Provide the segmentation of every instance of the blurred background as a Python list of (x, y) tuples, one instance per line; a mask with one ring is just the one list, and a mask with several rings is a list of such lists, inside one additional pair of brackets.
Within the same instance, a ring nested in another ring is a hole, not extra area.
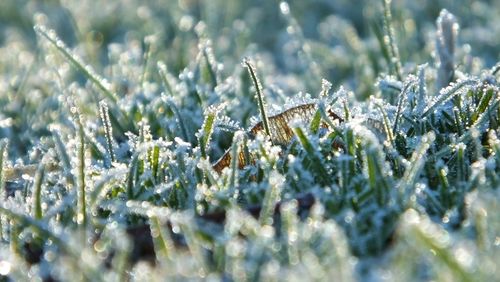
[[(248, 52), (257, 52), (281, 74), (299, 74), (311, 66), (307, 60), (313, 60), (321, 75), (338, 85), (347, 83), (353, 88), (361, 87), (364, 78), (377, 76), (378, 72), (384, 71), (381, 60), (377, 58), (379, 45), (376, 38), (382, 26), (382, 1), (313, 0), (309, 1), (289, 1), (287, 5), (280, 5), (279, 1), (257, 0), (253, 1), (197, 0), (149, 0), (145, 1), (133, 0), (116, 1), (100, 0), (91, 1), (37, 0), (3, 0), (0, 4), (0, 45), (7, 46), (15, 41), (21, 48), (32, 51), (36, 50), (36, 37), (32, 27), (38, 19), (56, 30), (61, 39), (72, 47), (80, 44), (95, 67), (104, 66), (109, 62), (108, 51), (110, 44), (136, 42), (143, 43), (144, 38), (151, 35), (155, 37), (158, 56), (165, 58), (173, 73), (179, 73), (197, 52), (198, 37), (202, 36), (212, 40), (215, 55), (224, 65), (228, 73)], [(434, 0), (420, 1), (398, 0), (393, 2), (393, 18), (403, 63), (410, 62), (406, 67), (410, 69), (416, 64), (428, 62), (433, 49), (432, 34), (435, 30), (435, 21), (441, 9), (446, 8), (459, 19), (461, 51), (481, 57), (486, 67), (493, 65), (499, 58), (498, 49), (500, 30), (497, 17), (500, 13), (500, 1), (444, 0)], [(363, 68), (364, 63), (370, 63), (372, 68)], [(358, 58), (371, 55), (371, 58)]]

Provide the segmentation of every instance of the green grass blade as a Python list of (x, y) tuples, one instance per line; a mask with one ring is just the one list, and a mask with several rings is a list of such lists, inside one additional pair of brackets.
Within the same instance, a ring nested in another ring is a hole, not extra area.
[(5, 164), (7, 161), (7, 150), (8, 142), (6, 139), (2, 139), (1, 141), (0, 139), (0, 195), (5, 192), (4, 185), (5, 187), (5, 174), (4, 170)]
[(102, 100), (99, 104), (100, 115), (101, 121), (103, 125), (105, 135), (106, 143), (106, 147), (108, 155), (108, 157), (111, 163), (108, 167), (111, 167), (111, 164), (115, 162), (116, 160), (113, 147), (113, 135), (112, 126), (110, 121), (109, 112), (107, 104), (103, 101)]
[(85, 180), (86, 174), (86, 161), (85, 152), (86, 148), (85, 143), (85, 135), (83, 125), (81, 120), (81, 116), (75, 107), (74, 117), (77, 127), (78, 144), (77, 147), (77, 184), (78, 190), (77, 219), (77, 223), (82, 226), (86, 226), (87, 224), (86, 194), (86, 184)]
[(135, 181), (138, 169), (139, 159), (137, 152), (133, 155), (129, 168), (129, 170), (127, 178), (127, 198), (130, 200), (134, 199), (134, 193)]
[(72, 167), (68, 153), (65, 145), (62, 140), (59, 130), (52, 130), (52, 136), (53, 136), (56, 149), (58, 155), (61, 161), (64, 172), (70, 184), (74, 185), (74, 177), (72, 173)]
[(42, 187), (45, 174), (45, 167), (43, 163), (40, 163), (34, 178), (33, 188), (34, 186), (33, 198), (34, 208), (33, 206), (34, 215), (35, 219), (39, 220), (43, 218), (42, 211)]
[(208, 70), (209, 75), (211, 82), (211, 88), (213, 91), (217, 85), (218, 84), (216, 72), (215, 70), (212, 62), (214, 62), (213, 53), (211, 52), (211, 48), (208, 42), (206, 42), (204, 47), (203, 45), (202, 49), (202, 53), (205, 60), (207, 70)]
[(265, 102), (264, 100), (262, 86), (256, 74), (256, 72), (255, 68), (249, 59), (245, 59), (243, 62), (246, 67), (251, 77), (255, 87), (257, 96), (258, 104), (260, 111), (261, 117), (266, 135), (270, 137), (271, 137), (271, 133), (269, 123), (268, 116), (265, 109)]
[(387, 113), (383, 107), (380, 104), (376, 103), (375, 104), (375, 105), (382, 115), (382, 121), (384, 128), (384, 130), (389, 141), (393, 146), (395, 146), (394, 137), (394, 135), (391, 127), (390, 126), (388, 118)]
[(401, 58), (400, 60), (399, 50), (397, 46), (394, 32), (392, 15), (391, 10), (391, 4), (392, 0), (382, 0), (383, 4), (384, 16), (384, 25), (385, 33), (384, 42), (387, 46), (387, 50), (389, 51), (390, 55), (391, 69), (393, 70), (393, 74), (396, 75), (397, 79), (402, 81), (403, 76), (402, 75)]
[(466, 79), (459, 81), (452, 85), (448, 87), (441, 90), (439, 95), (435, 98), (433, 103), (425, 109), (424, 114), (423, 112), (422, 117), (425, 117), (432, 113), (433, 113), (436, 108), (460, 93), (461, 92), (457, 91), (464, 87), (468, 86), (475, 85), (478, 83), (477, 79), (472, 78), (470, 79)]
[(309, 157), (312, 161), (315, 173), (320, 177), (322, 184), (328, 184), (329, 180), (328, 174), (324, 164), (319, 155), (319, 153), (314, 147), (309, 140), (302, 129), (302, 128), (296, 126), (293, 130), (302, 146), (307, 153)]
[(310, 124), (310, 129), (312, 133), (316, 134), (318, 131), (320, 127), (321, 123), (321, 114), (319, 108), (315, 113)]
[(234, 135), (231, 150), (231, 173), (229, 182), (229, 186), (231, 189), (235, 189), (238, 183), (238, 170), (239, 158), (243, 140), (244, 138), (244, 133), (241, 131), (237, 131)]
[(158, 175), (160, 167), (160, 148), (158, 145), (154, 145), (153, 150), (152, 148), (152, 153), (150, 157), (150, 162), (153, 175), (154, 179), (156, 180), (158, 177)]
[(401, 205), (404, 207), (408, 198), (412, 193), (415, 182), (425, 162), (425, 155), (427, 151), (435, 139), (435, 135), (432, 131), (423, 136), (420, 144), (413, 153), (410, 162), (410, 167), (408, 167), (404, 173), (403, 177), (399, 181), (398, 188), (403, 196)]
[(174, 113), (177, 119), (179, 126), (181, 130), (181, 133), (183, 140), (188, 141), (190, 141), (187, 128), (185, 124), (182, 116), (179, 110), (179, 109), (171, 99), (167, 99), (167, 103)]
[(150, 41), (147, 37), (144, 41), (145, 49), (143, 56), (143, 60), (141, 76), (140, 81), (140, 86), (143, 87), (144, 85), (145, 80), (147, 79), (149, 74), (148, 71), (149, 62), (152, 55), (153, 49), (154, 49), (152, 45), (153, 43), (151, 39)]
[(207, 152), (209, 148), (209, 144), (213, 131), (216, 118), (216, 111), (214, 110), (210, 110), (210, 109), (206, 111), (204, 123), (203, 123), (201, 131), (199, 134), (200, 135), (199, 140), (199, 144), (202, 158), (207, 158)]
[(456, 259), (454, 254), (450, 252), (447, 248), (445, 248), (432, 237), (419, 227), (414, 226), (412, 231), (413, 231), (417, 240), (421, 243), (420, 246), (427, 248), (425, 249), (433, 250), (435, 254), (437, 260), (442, 262), (450, 269), (457, 281), (474, 281), (476, 280), (473, 275), (472, 275), (465, 270)]
[(172, 256), (172, 252), (174, 252), (174, 244), (168, 231), (161, 225), (163, 225), (159, 217), (154, 215), (149, 217), (151, 233), (155, 249), (155, 253), (158, 261), (163, 262), (170, 259)]
[(483, 95), (478, 106), (474, 112), (471, 118), (471, 122), (474, 123), (478, 118), (487, 108), (495, 92), (493, 88), (488, 88)]
[(34, 28), (35, 32), (47, 40), (53, 46), (75, 67), (80, 71), (102, 91), (105, 95), (105, 96), (116, 104), (118, 100), (117, 98), (110, 89), (111, 87), (107, 81), (96, 73), (91, 67), (82, 62), (80, 58), (74, 54), (69, 49), (63, 41), (59, 39), (53, 30), (48, 30), (45, 26), (41, 25), (36, 25)]
[(172, 96), (173, 96), (175, 92), (174, 93), (173, 88), (170, 81), (169, 80), (169, 75), (168, 69), (165, 63), (161, 61), (160, 60), (157, 64), (158, 71), (162, 82), (165, 89), (171, 97)]
[(263, 225), (272, 225), (273, 221), (273, 216), (276, 203), (279, 203), (281, 193), (283, 186), (285, 180), (283, 176), (276, 171), (272, 169), (269, 173), (269, 186), (265, 194), (261, 210), (259, 216), (259, 222)]

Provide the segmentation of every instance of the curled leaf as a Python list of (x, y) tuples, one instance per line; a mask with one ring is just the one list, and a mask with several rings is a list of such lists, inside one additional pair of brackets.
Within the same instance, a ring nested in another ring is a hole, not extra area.
[[(291, 121), (298, 119), (307, 124), (311, 122), (318, 108), (318, 105), (314, 103), (308, 103), (291, 108), (268, 118), (269, 121), (270, 137), (273, 144), (281, 145), (285, 146), (289, 144), (294, 135), (294, 131), (290, 126)], [(225, 168), (229, 166), (231, 162), (231, 157), (230, 150), (227, 150), (223, 155), (213, 166), (214, 170), (219, 173)], [(263, 134), (265, 133), (262, 121), (254, 125), (247, 133), (249, 135), (253, 137), (260, 133)], [(238, 157), (238, 166), (240, 169), (252, 162), (245, 158), (243, 150), (240, 150)], [(342, 123), (344, 120), (330, 109), (327, 113), (332, 120), (337, 120)], [(327, 126), (322, 123), (323, 128)]]

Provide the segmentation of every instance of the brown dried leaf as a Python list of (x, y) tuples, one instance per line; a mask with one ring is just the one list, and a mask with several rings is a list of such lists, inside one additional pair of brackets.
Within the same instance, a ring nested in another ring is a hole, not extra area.
[[(308, 103), (310, 104), (305, 104), (291, 108), (276, 115), (268, 117), (271, 134), (271, 141), (275, 144), (287, 146), (289, 144), (294, 135), (293, 131), (289, 124), (295, 119), (299, 119), (308, 124), (311, 122), (314, 115), (318, 108), (315, 103)], [(230, 150), (228, 149), (220, 159), (213, 165), (213, 169), (218, 173), (221, 173), (223, 169), (229, 166), (231, 162)], [(264, 134), (264, 130), (262, 122), (259, 122), (249, 130), (249, 135), (255, 136), (259, 133)], [(240, 152), (239, 156), (238, 165), (240, 169), (247, 165), (247, 164), (253, 160), (245, 160), (244, 152)], [(339, 122), (343, 122), (342, 118), (329, 109), (328, 114), (332, 120), (338, 120)]]

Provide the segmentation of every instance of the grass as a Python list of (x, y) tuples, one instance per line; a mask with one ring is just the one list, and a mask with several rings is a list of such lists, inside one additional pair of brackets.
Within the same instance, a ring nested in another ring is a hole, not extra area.
[(291, 279), (357, 281), (385, 280), (396, 281), (493, 281), (499, 274), (495, 264), (499, 258), (500, 111), (498, 45), (488, 38), (498, 38), (498, 4), (492, 2), (424, 1), (417, 6), (410, 1), (355, 2), (307, 1), (274, 2), (270, 1), (128, 1), (126, 6), (114, 1), (46, 2), (5, 0), (0, 6), (0, 100), (0, 279), (11, 280), (183, 280), (274, 281)]

